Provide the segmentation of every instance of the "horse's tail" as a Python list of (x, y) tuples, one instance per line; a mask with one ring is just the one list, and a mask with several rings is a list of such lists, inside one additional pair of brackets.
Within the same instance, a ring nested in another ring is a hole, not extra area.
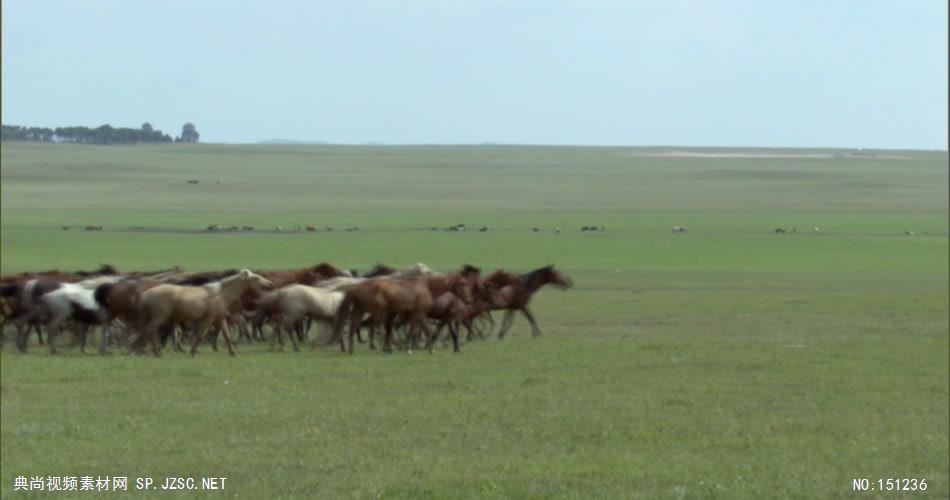
[(332, 333), (327, 342), (328, 345), (339, 341), (343, 333), (342, 330), (347, 318), (350, 314), (353, 308), (353, 300), (352, 295), (348, 292), (346, 292), (337, 312), (333, 325)]

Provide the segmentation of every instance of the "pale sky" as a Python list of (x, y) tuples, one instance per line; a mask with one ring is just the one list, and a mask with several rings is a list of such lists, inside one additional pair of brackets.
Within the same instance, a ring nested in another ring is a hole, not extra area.
[(112, 125), (138, 128), (145, 121), (175, 137), (186, 121), (194, 122), (203, 142), (243, 143), (279, 138), (347, 143), (480, 143), (801, 147), (947, 148), (947, 4), (945, 0), (885, 0), (505, 1), (258, 1), (2, 0), (2, 123), (31, 126)]

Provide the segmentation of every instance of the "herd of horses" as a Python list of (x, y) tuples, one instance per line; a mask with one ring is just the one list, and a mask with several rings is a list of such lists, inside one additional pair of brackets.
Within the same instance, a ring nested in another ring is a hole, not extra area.
[(459, 352), (459, 336), (463, 328), (469, 340), (494, 334), (493, 310), (505, 312), (497, 337), (504, 338), (519, 310), (528, 320), (535, 336), (541, 333), (528, 303), (541, 287), (548, 284), (564, 289), (573, 285), (570, 279), (551, 264), (523, 274), (500, 269), (483, 276), (479, 268), (468, 264), (452, 272), (438, 273), (419, 263), (401, 271), (381, 264), (362, 275), (323, 262), (295, 270), (230, 270), (192, 273), (177, 267), (161, 271), (121, 273), (108, 264), (93, 272), (30, 272), (0, 277), (0, 332), (14, 329), (16, 349), (26, 353), (31, 332), (36, 332), (39, 344), (43, 344), (43, 330), (51, 352), (56, 353), (57, 338), (65, 330), (71, 330), (84, 353), (90, 331), (99, 327), (99, 352), (108, 355), (112, 345), (127, 346), (130, 352), (143, 354), (149, 349), (158, 357), (170, 340), (176, 351), (183, 351), (182, 341), (188, 339), (192, 356), (202, 342), (210, 342), (215, 351), (221, 335), (231, 355), (235, 355), (233, 332), (247, 341), (267, 340), (264, 327), (271, 325), (272, 341), (282, 345), (285, 332), (296, 351), (307, 339), (312, 322), (324, 322), (330, 333), (313, 345), (339, 344), (342, 351), (353, 353), (356, 344), (363, 342), (362, 331), (368, 332), (369, 348), (376, 349), (376, 336), (383, 334), (382, 350), (391, 353), (395, 344), (408, 352), (422, 344), (431, 352), (442, 331), (448, 330), (455, 351)]

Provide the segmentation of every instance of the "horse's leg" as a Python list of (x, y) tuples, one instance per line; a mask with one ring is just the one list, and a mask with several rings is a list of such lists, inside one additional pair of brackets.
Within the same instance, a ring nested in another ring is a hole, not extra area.
[(507, 331), (510, 327), (513, 321), (514, 317), (514, 311), (509, 309), (510, 310), (506, 310), (499, 333), (498, 338), (503, 339)]
[(109, 354), (108, 350), (108, 346), (110, 334), (111, 318), (108, 314), (104, 314), (102, 319), (100, 333), (100, 343), (99, 352), (101, 355), (105, 355)]
[(532, 333), (534, 337), (541, 335), (541, 332), (533, 315), (530, 311), (526, 305), (520, 309), (524, 314), (530, 323), (532, 328)]
[(198, 351), (198, 344), (203, 337), (207, 330), (210, 326), (207, 322), (203, 322), (200, 325), (195, 323), (195, 331), (192, 332), (191, 342), (192, 346), (190, 351), (193, 358)]
[(16, 329), (16, 334), (15, 341), (17, 349), (22, 353), (26, 353), (27, 340), (29, 332), (29, 325), (30, 327), (29, 319), (25, 320), (25, 322), (22, 317), (14, 320), (14, 325)]
[(309, 337), (309, 333), (312, 327), (313, 322), (313, 318), (308, 317), (306, 323), (305, 329), (302, 329), (301, 335), (299, 340), (304, 343)]
[(442, 319), (439, 323), (433, 335), (428, 338), (426, 345), (426, 349), (430, 349), (432, 344), (437, 340), (440, 335), (442, 330), (446, 325), (446, 320)]
[(240, 334), (236, 340), (247, 339), (250, 343), (251, 337), (247, 324), (247, 320), (242, 313), (238, 313), (235, 317), (236, 317), (236, 325)]
[(259, 311), (257, 315), (255, 315), (252, 321), (251, 336), (252, 340), (264, 340), (263, 329), (263, 324), (266, 318), (264, 311)]
[[(415, 332), (410, 334), (412, 336), (411, 340), (413, 341), (408, 344), (411, 346), (416, 342), (416, 335), (425, 335), (426, 339), (432, 337), (433, 333), (428, 323), (427, 318), (425, 313), (415, 315), (415, 318), (413, 322), (415, 327)], [(429, 350), (430, 354), (434, 352), (434, 346), (430, 346)], [(411, 348), (407, 352), (411, 354)]]
[(223, 336), (227, 345), (230, 356), (236, 356), (234, 349), (234, 344), (230, 336), (228, 324), (226, 319), (222, 319), (220, 325), (220, 329)]
[[(490, 311), (485, 311), (472, 318), (472, 324), (480, 340), (485, 340), (491, 336), (494, 329), (494, 320)], [(487, 323), (487, 332), (485, 328), (485, 323)]]
[(297, 320), (299, 321), (294, 322), (291, 328), (288, 332), (288, 336), (291, 341), (293, 348), (295, 352), (299, 352), (299, 348), (297, 338), (299, 335), (297, 331), (299, 326), (301, 329), (303, 324), (302, 320)]
[(227, 319), (223, 319), (218, 322), (214, 322), (209, 329), (206, 330), (206, 336), (207, 340), (211, 343), (213, 351), (218, 352), (217, 342), (221, 324), (226, 324)]
[[(31, 320), (31, 322), (29, 326), (36, 331), (38, 339), (38, 344), (40, 345), (44, 345), (44, 341), (41, 328), (40, 327), (37, 323)], [(27, 332), (28, 336), (29, 332)]]
[(145, 340), (151, 344), (155, 357), (160, 357), (161, 353), (159, 338), (159, 330), (162, 325), (161, 319), (151, 322), (144, 334), (145, 336)]
[(80, 352), (85, 354), (85, 349), (87, 341), (88, 333), (89, 329), (89, 325), (82, 323), (78, 332), (80, 343)]
[(275, 350), (275, 342), (278, 342), (282, 350), (283, 346), (282, 333), (284, 320), (282, 318), (275, 320), (274, 333), (274, 337), (271, 342), (271, 350)]
[(61, 328), (60, 321), (57, 319), (55, 317), (48, 327), (47, 342), (50, 348), (51, 355), (56, 353), (54, 338), (59, 335)]
[(349, 344), (347, 348), (345, 345), (345, 339), (346, 335), (341, 336), (341, 347), (344, 351), (350, 354), (354, 354), (355, 333), (359, 326), (358, 323), (360, 320), (355, 310), (351, 315), (348, 335), (349, 339)]
[[(170, 325), (174, 340), (174, 349), (176, 352), (185, 353), (185, 349), (183, 347), (183, 339), (185, 339), (186, 332), (185, 328), (185, 324), (180, 325), (173, 321), (169, 323)], [(193, 327), (189, 332), (189, 334), (193, 334)], [(191, 339), (189, 337), (186, 341)]]
[[(450, 322), (449, 326), (452, 337), (454, 352), (460, 352), (459, 341), (459, 326), (460, 320), (457, 319)], [(468, 333), (471, 335), (471, 332)]]

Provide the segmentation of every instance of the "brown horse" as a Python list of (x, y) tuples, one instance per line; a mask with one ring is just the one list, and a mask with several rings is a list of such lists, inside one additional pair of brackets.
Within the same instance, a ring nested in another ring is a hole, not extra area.
[(148, 322), (142, 334), (143, 338), (151, 342), (155, 354), (159, 356), (158, 328), (169, 321), (183, 322), (200, 322), (192, 337), (192, 355), (196, 354), (198, 343), (211, 326), (222, 329), (230, 355), (235, 355), (226, 320), (231, 314), (233, 305), (238, 302), (242, 294), (249, 289), (268, 290), (274, 287), (271, 281), (245, 268), (238, 273), (223, 280), (200, 286), (185, 286), (169, 284), (158, 285), (143, 292), (139, 300), (139, 317)]
[(434, 333), (428, 340), (426, 347), (431, 351), (432, 345), (439, 335), (443, 328), (447, 326), (451, 335), (455, 352), (460, 352), (459, 341), (459, 332), (460, 326), (464, 326), (468, 333), (467, 340), (471, 340), (474, 336), (473, 324), (475, 319), (495, 306), (503, 306), (504, 304), (494, 287), (487, 283), (479, 283), (472, 287), (473, 301), (466, 303), (453, 292), (447, 291), (436, 298), (428, 313), (428, 317), (438, 321), (438, 325)]
[(502, 270), (498, 270), (487, 277), (486, 282), (498, 288), (498, 296), (505, 305), (492, 308), (506, 311), (499, 333), (499, 339), (503, 339), (505, 334), (510, 327), (514, 319), (515, 312), (520, 310), (531, 324), (533, 336), (539, 336), (541, 332), (533, 315), (529, 309), (528, 305), (534, 293), (546, 284), (551, 284), (560, 288), (565, 289), (572, 286), (572, 280), (554, 268), (554, 265), (549, 265), (522, 275), (515, 274)]
[[(384, 342), (384, 352), (391, 352), (393, 321), (396, 315), (404, 317), (410, 323), (409, 340), (420, 330), (425, 331), (427, 338), (430, 334), (426, 319), (426, 314), (433, 301), (431, 293), (423, 280), (419, 279), (394, 280), (386, 278), (377, 278), (364, 281), (347, 289), (343, 302), (340, 307), (331, 340), (339, 339), (342, 349), (346, 350), (342, 330), (346, 317), (350, 318), (349, 353), (353, 353), (358, 329), (364, 314), (370, 315), (370, 338), (372, 343), (377, 329), (386, 319), (386, 332)], [(411, 343), (407, 343), (407, 349), (411, 354)]]
[(375, 330), (385, 321), (386, 334), (384, 341), (384, 351), (391, 351), (392, 335), (395, 322), (398, 318), (410, 325), (406, 341), (407, 351), (411, 352), (412, 343), (420, 331), (424, 332), (427, 340), (432, 336), (426, 318), (436, 297), (451, 292), (466, 302), (472, 301), (472, 288), (480, 285), (478, 268), (466, 265), (462, 271), (446, 274), (425, 274), (411, 278), (399, 279), (379, 278), (369, 279), (347, 288), (343, 303), (341, 304), (330, 342), (339, 340), (342, 349), (346, 349), (341, 327), (348, 315), (350, 320), (350, 334), (349, 353), (353, 352), (358, 329), (364, 314), (369, 314), (370, 338), (370, 348), (374, 347)]

